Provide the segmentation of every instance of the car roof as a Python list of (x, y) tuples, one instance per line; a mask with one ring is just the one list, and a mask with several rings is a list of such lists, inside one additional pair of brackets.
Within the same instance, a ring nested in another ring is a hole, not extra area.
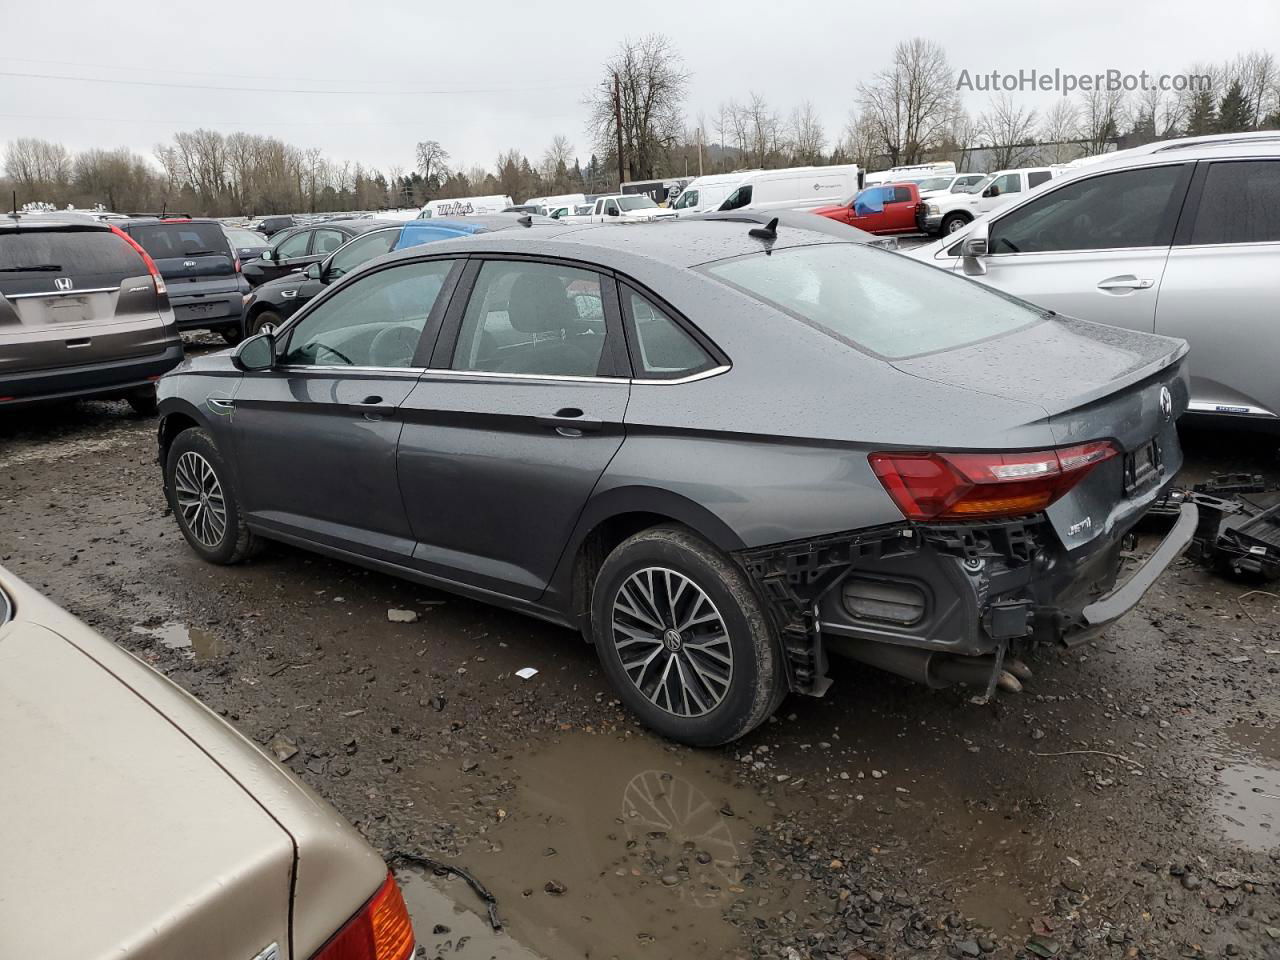
[(163, 218), (156, 216), (134, 216), (111, 222), (116, 225), (128, 227), (139, 225), (148, 225), (163, 224), (168, 225), (186, 223), (208, 223), (222, 226), (221, 222), (213, 218), (167, 217)]
[(112, 224), (105, 223), (87, 215), (67, 214), (49, 214), (43, 213), (14, 215), (12, 213), (0, 215), (0, 230), (16, 233), (33, 230), (64, 230), (70, 229), (110, 232)]
[[(678, 218), (647, 224), (589, 224), (545, 225), (536, 230), (506, 230), (408, 248), (389, 255), (391, 259), (405, 259), (445, 253), (518, 253), (583, 260), (625, 273), (654, 262), (681, 269), (759, 251), (833, 242), (865, 243), (871, 238), (869, 234), (815, 215), (788, 212), (784, 223), (783, 212), (765, 217), (753, 212), (734, 211), (732, 215), (713, 215)], [(769, 241), (748, 235), (750, 230), (777, 217), (779, 223), (776, 240)], [(827, 223), (810, 223), (795, 217), (806, 217)]]
[(1167, 162), (1173, 160), (1190, 160), (1224, 158), (1274, 157), (1280, 154), (1280, 131), (1253, 131), (1237, 134), (1222, 134), (1157, 142), (1085, 159), (1069, 169), (1071, 176), (1105, 170)]

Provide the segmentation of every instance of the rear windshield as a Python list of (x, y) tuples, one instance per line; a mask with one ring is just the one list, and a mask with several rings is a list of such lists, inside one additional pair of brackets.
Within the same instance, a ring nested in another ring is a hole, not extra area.
[(234, 245), (243, 247), (260, 246), (266, 246), (269, 244), (263, 236), (250, 230), (235, 228), (229, 228), (224, 230)]
[(756, 253), (703, 266), (704, 272), (849, 344), (890, 360), (956, 348), (1008, 332), (1044, 319), (1044, 312), (970, 281), (894, 253), (857, 244), (843, 243), (813, 245)]
[(78, 231), (21, 230), (0, 233), (0, 281), (46, 273), (68, 276), (105, 274), (122, 277), (147, 275), (148, 271), (142, 259), (124, 239), (108, 231)]
[(166, 223), (134, 225), (129, 232), (155, 260), (216, 254), (229, 256), (228, 242), (220, 225), (213, 223), (194, 222), (190, 223)]

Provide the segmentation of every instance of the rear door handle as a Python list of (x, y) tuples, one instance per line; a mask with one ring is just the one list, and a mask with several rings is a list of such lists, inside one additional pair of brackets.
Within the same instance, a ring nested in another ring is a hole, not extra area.
[(1097, 284), (1097, 288), (1104, 291), (1129, 289), (1136, 290), (1151, 288), (1154, 284), (1153, 279), (1140, 279), (1132, 275), (1123, 275), (1105, 279)]
[(576, 437), (589, 432), (600, 432), (603, 428), (603, 421), (593, 418), (586, 417), (581, 409), (575, 408), (562, 408), (553, 415), (536, 417), (535, 420), (538, 425), (555, 431), (565, 437)]
[(360, 403), (349, 405), (350, 410), (361, 413), (366, 420), (377, 421), (393, 414), (397, 408), (393, 405), (384, 404), (382, 396), (367, 396)]

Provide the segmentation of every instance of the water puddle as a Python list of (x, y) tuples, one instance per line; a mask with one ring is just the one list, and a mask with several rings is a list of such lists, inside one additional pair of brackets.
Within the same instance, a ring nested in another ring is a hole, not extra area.
[(170, 649), (190, 651), (197, 660), (207, 660), (219, 657), (224, 653), (224, 646), (221, 640), (212, 632), (199, 628), (189, 627), (175, 620), (156, 626), (137, 625), (132, 628), (134, 633), (156, 640)]
[(713, 755), (667, 746), (649, 738), (573, 733), (512, 761), (515, 793), (502, 801), (509, 810), (496, 827), (467, 850), (466, 865), (493, 890), (513, 937), (544, 955), (554, 958), (632, 956), (651, 946), (662, 956), (726, 956), (741, 942), (741, 933), (725, 914), (740, 922), (785, 911), (803, 892), (751, 865), (753, 827), (770, 823), (777, 810), (751, 788), (731, 782), (736, 768)]
[(1231, 840), (1249, 849), (1269, 850), (1280, 845), (1280, 729), (1236, 725), (1225, 731), (1231, 763), (1218, 773), (1219, 785), (1213, 800), (1213, 807), (1222, 824), (1224, 831)]
[(472, 892), (463, 881), (445, 881), (427, 877), (417, 871), (405, 869), (395, 872), (413, 923), (418, 944), (426, 948), (426, 957), (450, 956), (454, 954), (491, 960), (540, 960), (539, 956), (507, 935), (493, 931), (486, 918), (465, 905), (465, 898), (475, 898)]

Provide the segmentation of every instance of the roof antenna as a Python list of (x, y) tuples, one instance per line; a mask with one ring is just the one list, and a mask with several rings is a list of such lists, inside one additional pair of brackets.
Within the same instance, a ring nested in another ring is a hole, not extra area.
[(765, 240), (776, 240), (777, 236), (778, 217), (774, 217), (763, 227), (752, 228), (749, 232), (749, 236)]
[(525, 227), (531, 227), (533, 222), (530, 214), (526, 213), (519, 216), (517, 222)]

